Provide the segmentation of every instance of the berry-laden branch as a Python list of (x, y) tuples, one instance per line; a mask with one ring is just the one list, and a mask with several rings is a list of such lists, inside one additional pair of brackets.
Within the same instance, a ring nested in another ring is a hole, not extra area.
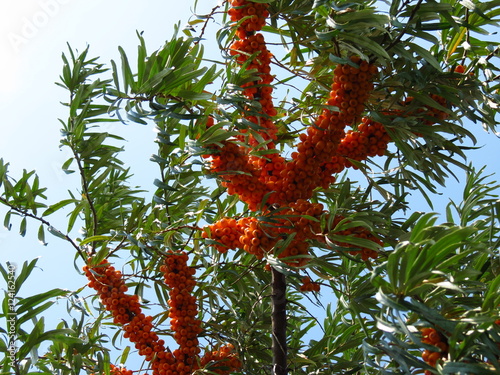
[[(242, 202), (246, 203), (250, 211), (261, 210), (259, 217), (224, 218), (206, 227), (201, 235), (210, 240), (219, 252), (224, 253), (231, 249), (241, 249), (263, 260), (267, 255), (276, 256), (291, 267), (304, 267), (307, 262), (311, 240), (327, 245), (325, 236), (336, 235), (335, 245), (350, 249), (350, 255), (358, 255), (365, 261), (377, 258), (378, 254), (374, 248), (382, 248), (383, 242), (367, 229), (359, 226), (341, 230), (335, 229), (340, 222), (348, 224), (348, 219), (340, 215), (335, 216), (329, 233), (322, 231), (319, 217), (332, 215), (320, 204), (309, 202), (317, 188), (326, 189), (335, 182), (335, 175), (346, 168), (356, 168), (356, 164), (371, 157), (384, 155), (391, 139), (383, 124), (362, 116), (378, 75), (378, 69), (373, 62), (366, 61), (357, 56), (349, 56), (350, 62), (335, 67), (329, 96), (322, 111), (305, 133), (300, 134), (298, 144), (288, 161), (276, 149), (278, 130), (273, 120), (277, 113), (273, 101), (273, 78), (270, 66), (272, 56), (261, 31), (269, 14), (267, 4), (243, 0), (229, 0), (230, 7), (228, 13), (235, 29), (235, 39), (228, 49), (237, 65), (257, 72), (255, 80), (240, 87), (250, 103), (258, 103), (243, 109), (241, 116), (251, 125), (234, 138), (226, 140), (221, 146), (207, 145), (208, 152), (204, 157), (210, 161), (209, 169), (220, 178), (229, 195), (237, 195)], [(286, 278), (275, 269), (271, 269), (272, 274), (273, 374), (287, 374), (286, 311)], [(412, 106), (414, 98), (407, 98), (397, 111), (385, 111), (386, 116), (406, 116), (417, 115), (427, 126), (446, 119), (449, 114), (428, 105)], [(349, 236), (370, 241), (374, 244), (368, 248), (360, 247), (338, 240), (338, 236)], [(301, 291), (319, 291), (319, 285), (304, 277)], [(446, 106), (446, 99), (432, 94), (431, 99), (441, 106)], [(210, 118), (206, 126), (213, 125), (214, 119)], [(265, 157), (256, 156), (262, 150)], [(286, 248), (281, 244), (289, 239)], [(408, 109), (418, 107), (417, 112)], [(464, 73), (460, 68), (456, 73)]]
[[(252, 211), (261, 210), (270, 219), (263, 222), (251, 217), (235, 220), (225, 218), (207, 227), (203, 237), (217, 241), (216, 248), (222, 252), (232, 249), (241, 248), (261, 259), (273, 249), (283, 235), (296, 235), (306, 229), (304, 237), (298, 236), (278, 257), (283, 258), (293, 255), (307, 255), (308, 243), (302, 240), (319, 239), (317, 226), (304, 217), (300, 219), (301, 225), (297, 226), (295, 220), (291, 219), (289, 225), (281, 218), (286, 215), (310, 215), (307, 210), (314, 205), (307, 202), (318, 187), (327, 188), (336, 181), (334, 175), (349, 167), (356, 168), (354, 161), (361, 162), (371, 157), (384, 155), (391, 138), (382, 124), (362, 115), (367, 101), (374, 87), (373, 81), (379, 72), (375, 65), (356, 56), (350, 56), (351, 64), (338, 64), (334, 70), (330, 93), (322, 112), (306, 132), (300, 135), (296, 148), (288, 161), (274, 149), (278, 131), (271, 118), (277, 113), (273, 105), (270, 66), (270, 53), (266, 47), (264, 36), (259, 32), (268, 16), (267, 5), (246, 0), (231, 0), (228, 14), (234, 23), (236, 39), (229, 48), (237, 63), (257, 71), (259, 79), (242, 86), (243, 94), (250, 100), (259, 102), (261, 110), (243, 111), (242, 116), (255, 125), (253, 134), (242, 129), (241, 135), (223, 142), (223, 146), (207, 145), (211, 151), (203, 157), (210, 159), (210, 171), (220, 177), (229, 195), (237, 195)], [(415, 101), (410, 96), (400, 105), (403, 109), (386, 111), (387, 116), (406, 116), (417, 115), (425, 118), (423, 123), (429, 125), (448, 117), (447, 113), (427, 105), (420, 106), (415, 114), (406, 109)], [(355, 228), (335, 233), (368, 239), (379, 245), (383, 242), (363, 228)], [(360, 254), (363, 260), (377, 257), (376, 250), (360, 249), (350, 254)], [(434, 94), (430, 98), (442, 106), (446, 106), (446, 99)], [(268, 148), (265, 158), (256, 156), (249, 152), (258, 150)], [(303, 258), (295, 261), (288, 261), (289, 265), (302, 266), (306, 263)], [(264, 147), (256, 141), (256, 134), (266, 141)], [(324, 213), (322, 208), (313, 215), (316, 219)], [(345, 219), (341, 216), (336, 216), (335, 223)], [(340, 246), (353, 247), (344, 243), (336, 242)], [(213, 125), (213, 118), (209, 118), (208, 126)], [(456, 73), (464, 73), (458, 66)], [(271, 211), (271, 207), (282, 207)], [(304, 208), (297, 210), (297, 205)]]
[[(235, 139), (239, 144), (229, 140), (224, 142), (222, 147), (210, 146), (212, 153), (205, 158), (211, 157), (210, 170), (220, 176), (229, 195), (236, 194), (253, 212), (260, 208), (269, 219), (265, 221), (250, 217), (237, 220), (224, 218), (206, 228), (202, 236), (217, 241), (216, 248), (222, 252), (232, 249), (241, 248), (261, 259), (273, 249), (286, 236), (294, 236), (289, 246), (276, 255), (291, 266), (305, 266), (309, 245), (307, 241), (313, 239), (320, 240), (324, 234), (320, 233), (319, 218), (325, 212), (322, 205), (308, 202), (317, 187), (326, 188), (335, 181), (334, 174), (353, 164), (348, 160), (365, 160), (368, 156), (383, 155), (390, 139), (382, 125), (365, 118), (357, 129), (345, 132), (346, 126), (351, 126), (361, 119), (365, 102), (373, 89), (372, 81), (378, 71), (375, 66), (355, 56), (351, 58), (352, 64), (338, 65), (335, 70), (330, 95), (321, 114), (300, 138), (295, 151), (291, 155), (291, 160), (287, 160), (277, 152), (267, 153), (265, 158), (249, 154), (250, 148), (265, 148), (274, 151), (277, 129), (271, 118), (277, 113), (273, 105), (270, 66), (271, 53), (266, 48), (264, 35), (259, 33), (268, 15), (267, 5), (244, 0), (232, 0), (228, 13), (234, 23), (236, 39), (229, 49), (238, 64), (257, 70), (259, 79), (242, 86), (243, 93), (250, 100), (259, 102), (261, 110), (257, 114), (254, 107), (251, 116), (246, 110), (241, 114), (254, 125), (255, 133), (243, 133)], [(362, 230), (352, 230), (349, 234), (371, 239), (375, 242), (381, 244), (380, 240)], [(374, 250), (362, 249), (363, 259), (374, 258), (378, 255)], [(266, 141), (265, 146), (258, 145), (255, 134)], [(330, 107), (336, 107), (339, 111), (332, 111)], [(270, 211), (271, 206), (281, 208)], [(345, 218), (338, 216), (336, 222)], [(209, 126), (214, 122), (211, 118)], [(305, 215), (314, 217), (309, 219)]]
[[(124, 332), (124, 337), (130, 340), (138, 351), (150, 364), (154, 375), (190, 375), (200, 368), (206, 368), (216, 374), (227, 375), (241, 368), (241, 364), (232, 345), (225, 345), (214, 351), (206, 353), (203, 357), (199, 356), (200, 350), (198, 336), (202, 332), (201, 320), (197, 319), (198, 311), (196, 298), (192, 294), (193, 290), (196, 285), (194, 278), (195, 269), (187, 265), (188, 254), (169, 251), (166, 255), (164, 264), (159, 269), (164, 275), (165, 284), (169, 287), (169, 314), (171, 327), (178, 348), (172, 351), (166, 349), (164, 340), (155, 333), (152, 316), (145, 316), (142, 312), (138, 296), (125, 293), (128, 289), (120, 271), (115, 269), (106, 259), (93, 266), (85, 265), (83, 269), (89, 281), (88, 286), (96, 290), (103, 305), (112, 314), (114, 323), (121, 325)], [(116, 374), (128, 374), (123, 370), (116, 368)]]

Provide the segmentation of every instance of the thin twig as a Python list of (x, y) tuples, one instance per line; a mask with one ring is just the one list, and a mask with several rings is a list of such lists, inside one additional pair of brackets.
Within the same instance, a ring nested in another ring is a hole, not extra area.
[(0, 197), (0, 201), (14, 211), (25, 217), (29, 217), (38, 221), (49, 228), (52, 228), (48, 231), (55, 231), (61, 234), (64, 238), (66, 240), (75, 248), (84, 261), (86, 258), (82, 252), (80, 248), (68, 235), (63, 233), (54, 227), (46, 220), (41, 217), (37, 216), (25, 209), (20, 208), (11, 204), (6, 198)]
[[(71, 147), (80, 173), (82, 184), (83, 192), (87, 201), (88, 201), (90, 210), (91, 210), (93, 218), (93, 228), (92, 235), (95, 236), (97, 232), (98, 221), (97, 214), (95, 207), (89, 193), (89, 188), (87, 179), (84, 172), (84, 169), (82, 165), (81, 160), (79, 156), (73, 147)], [(95, 254), (95, 248), (94, 243), (92, 244), (91, 255)]]
[(406, 33), (406, 30), (410, 27), (410, 23), (413, 19), (418, 11), (423, 1), (424, 0), (419, 0), (412, 11), (406, 24), (402, 31), (398, 34), (394, 40), (384, 49), (388, 51), (396, 45), (402, 38)]
[(213, 8), (212, 9), (210, 13), (206, 16), (206, 21), (205, 21), (201, 30), (199, 38), (194, 43), (195, 45), (199, 44), (199, 43), (202, 39), (208, 25), (208, 21), (214, 17), (212, 16), (216, 13), (217, 9), (221, 7), (223, 5), (218, 5)]

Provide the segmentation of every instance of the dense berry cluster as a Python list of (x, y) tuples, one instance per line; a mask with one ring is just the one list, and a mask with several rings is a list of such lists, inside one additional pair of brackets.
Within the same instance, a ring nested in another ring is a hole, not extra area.
[[(439, 359), (447, 356), (448, 350), (449, 348), (443, 335), (433, 328), (425, 328), (421, 330), (423, 343), (435, 346), (438, 350), (434, 351), (426, 349), (424, 351), (422, 354), (422, 359), (430, 365), (434, 367)], [(425, 370), (425, 375), (430, 375), (432, 374), (429, 370)]]
[[(249, 100), (259, 102), (258, 107), (249, 107), (244, 116), (249, 122), (254, 124), (253, 128), (265, 140), (276, 140), (277, 129), (271, 118), (277, 114), (272, 97), (273, 88), (271, 84), (274, 78), (270, 73), (270, 67), (272, 55), (267, 48), (264, 36), (260, 33), (255, 33), (262, 29), (269, 14), (266, 4), (243, 0), (231, 0), (232, 7), (228, 12), (231, 18), (237, 25), (236, 34), (237, 38), (229, 48), (230, 53), (238, 64), (245, 65), (246, 70), (253, 70), (257, 72), (258, 79), (244, 84), (242, 88), (244, 94)], [(252, 146), (256, 146), (259, 142), (251, 133), (246, 141)], [(271, 143), (268, 148), (274, 148)], [(241, 141), (245, 139), (240, 136)]]
[(361, 59), (357, 56), (352, 56), (351, 60), (357, 67), (347, 64), (338, 64), (334, 71), (334, 79), (331, 87), (330, 98), (327, 105), (338, 107), (340, 120), (346, 124), (350, 125), (360, 118), (360, 115), (364, 110), (365, 103), (373, 89), (373, 85), (372, 80), (378, 71), (377, 67)]
[(339, 145), (336, 156), (332, 158), (333, 165), (330, 167), (337, 173), (341, 171), (340, 166), (357, 168), (348, 159), (359, 161), (366, 160), (367, 157), (382, 156), (385, 152), (391, 139), (387, 132), (381, 123), (376, 122), (368, 118), (363, 118), (362, 123), (358, 125), (357, 131), (349, 130)]
[[(172, 358), (165, 358), (165, 361), (157, 361), (164, 362), (169, 365), (171, 370), (176, 370), (180, 373), (190, 374), (196, 364), (196, 359), (200, 351), (198, 337), (202, 330), (201, 325), (201, 321), (197, 319), (198, 309), (196, 299), (192, 294), (196, 282), (193, 277), (195, 270), (187, 265), (188, 257), (186, 253), (176, 253), (169, 251), (166, 256), (164, 265), (161, 266), (160, 270), (164, 275), (165, 284), (170, 288), (169, 293), (170, 298), (168, 302), (170, 309), (169, 313), (171, 328), (174, 333), (174, 339), (180, 347), (173, 351)], [(167, 369), (163, 362), (160, 368)]]
[(271, 116), (276, 115), (276, 111), (272, 103), (272, 97), (271, 95), (273, 90), (271, 84), (274, 78), (270, 73), (270, 65), (272, 55), (266, 46), (264, 36), (260, 33), (242, 39), (236, 40), (230, 47), (230, 54), (235, 57), (236, 61), (241, 64), (246, 64), (247, 69), (258, 71), (259, 80), (245, 85), (243, 93), (250, 99), (258, 100), (262, 106), (263, 112)]
[(90, 280), (88, 285), (97, 291), (103, 304), (113, 315), (115, 324), (121, 324), (124, 331), (124, 337), (129, 339), (135, 346), (140, 355), (144, 356), (147, 361), (151, 361), (160, 353), (165, 351), (164, 343), (153, 330), (152, 317), (144, 315), (140, 306), (137, 295), (130, 295), (126, 294), (127, 288), (125, 284), (120, 271), (111, 266), (107, 260), (103, 260), (95, 267), (84, 266), (84, 270), (89, 280)]
[(101, 302), (105, 307), (107, 311), (109, 311), (113, 314), (115, 324), (125, 324), (129, 323), (141, 313), (141, 309), (137, 295), (130, 295), (126, 294), (128, 287), (126, 286), (122, 277), (121, 271), (117, 270), (105, 259), (97, 265), (93, 267), (86, 265), (82, 268), (86, 276), (89, 280), (88, 286), (96, 290), (100, 296)]
[(201, 367), (209, 370), (211, 374), (228, 375), (233, 372), (237, 371), (242, 368), (242, 364), (237, 355), (232, 344), (222, 345), (217, 351), (208, 352), (201, 358), (200, 363)]
[(332, 168), (332, 159), (339, 154), (339, 145), (345, 137), (345, 127), (353, 124), (361, 115), (364, 109), (364, 104), (373, 88), (372, 80), (377, 71), (376, 67), (354, 56), (351, 60), (360, 67), (354, 67), (348, 64), (336, 66), (334, 73), (334, 79), (327, 104), (335, 109), (325, 108), (312, 126), (307, 129), (307, 133), (301, 134), (296, 152), (292, 153), (292, 160), (286, 164), (280, 176), (281, 180), (277, 187), (280, 203), (287, 203), (299, 199), (309, 199), (314, 189), (320, 186), (326, 188), (335, 181)]
[[(244, 147), (228, 142), (216, 153), (212, 155), (211, 171), (221, 175), (229, 194), (236, 194), (254, 210), (258, 209), (263, 197), (269, 193), (267, 203), (285, 206), (299, 199), (309, 199), (314, 189), (320, 186), (327, 187), (334, 182), (335, 164), (331, 158), (340, 157), (343, 165), (350, 165), (345, 159), (355, 155), (357, 161), (372, 155), (380, 155), (385, 149), (389, 140), (385, 132), (375, 143), (366, 143), (366, 150), (348, 152), (357, 142), (353, 139), (361, 137), (361, 141), (374, 142), (375, 138), (383, 129), (381, 125), (364, 121), (356, 132), (351, 132), (344, 143), (345, 155), (338, 155), (338, 148), (345, 136), (344, 127), (353, 125), (360, 118), (364, 108), (364, 104), (373, 88), (372, 80), (377, 73), (377, 67), (353, 55), (350, 64), (340, 64), (336, 67), (327, 106), (306, 133), (300, 135), (300, 141), (288, 162), (278, 153), (270, 153), (265, 157), (250, 156)], [(257, 71), (259, 79), (244, 85), (243, 92), (251, 101), (259, 101), (260, 110), (254, 111), (252, 115), (243, 114), (247, 120), (254, 124), (261, 139), (270, 141), (266, 147), (273, 150), (277, 129), (272, 119), (276, 112), (272, 98), (273, 89), (271, 85), (273, 77), (270, 73), (271, 54), (267, 49), (264, 36), (259, 32), (268, 14), (267, 5), (244, 0), (232, 0), (228, 13), (237, 26), (237, 38), (230, 47), (230, 52), (238, 64)], [(251, 146), (257, 146), (257, 140), (251, 135), (245, 140), (242, 135), (237, 138)], [(223, 173), (236, 170), (241, 173)]]
[(249, 161), (248, 155), (246, 153), (246, 148), (238, 145), (232, 142), (226, 141), (218, 151), (212, 154), (211, 167), (211, 172), (219, 175), (222, 181), (221, 184), (228, 189), (227, 191), (229, 195), (237, 194), (242, 200), (248, 204), (250, 209), (254, 211), (259, 207), (267, 190), (264, 184), (259, 181), (258, 177), (260, 173)]
[(216, 246), (219, 252), (224, 253), (229, 249), (240, 248), (260, 259), (272, 250), (279, 240), (293, 233), (294, 237), (288, 246), (277, 255), (290, 265), (299, 266), (304, 265), (307, 259), (303, 256), (307, 255), (309, 246), (306, 240), (315, 239), (321, 240), (323, 237), (318, 219), (324, 211), (323, 205), (309, 202), (305, 200), (298, 200), (283, 208), (268, 214), (265, 220), (259, 220), (254, 217), (245, 217), (238, 220), (228, 218), (224, 218), (206, 228), (202, 236), (206, 238), (210, 238), (218, 242)]
[(302, 281), (302, 284), (299, 289), (303, 292), (312, 292), (310, 291), (319, 292), (320, 290), (320, 284), (315, 282), (312, 282), (309, 276), (304, 276), (301, 281)]
[(257, 31), (260, 31), (266, 22), (266, 19), (269, 15), (268, 9), (268, 4), (255, 2), (246, 0), (229, 0), (232, 7), (228, 10), (228, 14), (233, 22), (235, 22), (236, 30), (236, 35), (241, 39), (243, 39)]
[(224, 218), (211, 225), (207, 226), (208, 231), (206, 230), (202, 232), (203, 238), (211, 238), (218, 243), (214, 245), (220, 253), (226, 253), (230, 249), (234, 250), (240, 247), (240, 238), (242, 234), (241, 230), (242, 226), (241, 222), (238, 221), (232, 218)]
[[(115, 324), (121, 324), (124, 331), (124, 337), (130, 340), (141, 355), (150, 363), (154, 375), (190, 375), (199, 368), (200, 359), (199, 355), (200, 351), (198, 337), (202, 330), (201, 321), (196, 318), (198, 311), (196, 300), (192, 293), (196, 283), (193, 277), (195, 270), (187, 265), (188, 256), (184, 253), (176, 253), (168, 251), (165, 262), (160, 268), (164, 275), (164, 280), (169, 289), (169, 313), (171, 328), (174, 333), (174, 338), (179, 347), (173, 351), (165, 349), (164, 340), (160, 339), (153, 329), (153, 317), (143, 315), (137, 296), (126, 294), (128, 288), (125, 284), (121, 272), (112, 267), (106, 259), (95, 266), (84, 265), (83, 269), (89, 281), (88, 285), (97, 291), (105, 308), (113, 314)], [(221, 347), (221, 353), (218, 358), (211, 351), (208, 355), (210, 359), (201, 361), (206, 363), (220, 359), (225, 361), (229, 358), (231, 371), (235, 371), (241, 367), (233, 347)], [(111, 369), (113, 375), (130, 375), (132, 371), (119, 368), (112, 365)], [(221, 372), (222, 375), (230, 372)]]

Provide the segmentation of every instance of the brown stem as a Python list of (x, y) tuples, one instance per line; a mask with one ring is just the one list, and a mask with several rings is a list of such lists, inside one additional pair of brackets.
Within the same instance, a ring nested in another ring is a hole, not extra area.
[(398, 34), (394, 40), (384, 49), (388, 51), (392, 48), (397, 44), (399, 43), (402, 38), (406, 33), (407, 30), (411, 27), (410, 24), (413, 19), (416, 15), (420, 7), (423, 2), (423, 0), (419, 0), (412, 11), (406, 24), (402, 31)]
[(40, 222), (47, 227), (48, 227), (51, 232), (57, 232), (61, 235), (60, 238), (64, 237), (64, 239), (68, 241), (77, 251), (82, 259), (85, 260), (86, 258), (82, 252), (80, 248), (73, 240), (69, 235), (63, 233), (54, 227), (46, 220), (28, 211), (28, 209), (21, 208), (9, 202), (7, 198), (0, 197), (0, 203), (1, 203), (11, 208), (9, 209), (18, 213), (24, 217), (29, 217), (36, 220)]
[(286, 279), (284, 274), (272, 268), (272, 344), (273, 366), (272, 375), (288, 375), (287, 358), (286, 307)]

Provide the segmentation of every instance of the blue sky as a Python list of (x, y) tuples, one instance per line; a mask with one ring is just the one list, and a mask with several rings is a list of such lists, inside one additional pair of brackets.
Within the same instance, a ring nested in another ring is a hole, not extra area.
[[(81, 2), (74, 0), (25, 0), (24, 1), (0, 1), (0, 158), (11, 163), (11, 174), (15, 177), (24, 169), (37, 171), (42, 185), (48, 187), (48, 204), (67, 197), (67, 190), (75, 187), (79, 183), (77, 175), (66, 176), (59, 168), (69, 156), (67, 149), (59, 149), (60, 127), (57, 118), (66, 118), (66, 109), (59, 103), (67, 100), (67, 92), (54, 84), (58, 79), (62, 66), (61, 54), (67, 51), (66, 42), (80, 52), (90, 44), (90, 56), (100, 56), (103, 64), (118, 58), (117, 46), (121, 46), (133, 56), (137, 45), (136, 30), (143, 31), (150, 50), (156, 49), (172, 36), (173, 26), (180, 21), (182, 26), (190, 18), (193, 1), (182, 2), (151, 0), (139, 2), (127, 2), (115, 0), (92, 0)], [(55, 287), (74, 289), (83, 285), (85, 281), (72, 270), (74, 250), (61, 240), (47, 234), (48, 246), (42, 247), (36, 239), (38, 224), (29, 223), (27, 236), (23, 239), (16, 233), (18, 221), (14, 220), (12, 232), (0, 227), (0, 262), (12, 261), (19, 265), (24, 261), (40, 256), (40, 270), (35, 271), (36, 282), (25, 293), (31, 294)], [(134, 141), (126, 145), (125, 159), (137, 165), (148, 160), (153, 150), (152, 142), (155, 137), (152, 127), (135, 125), (125, 126), (116, 124), (113, 130)], [(500, 164), (497, 160), (500, 141), (494, 135), (485, 133), (479, 123), (470, 127), (478, 137), (479, 145), (486, 145), (480, 150), (471, 152), (471, 160), (479, 167), (487, 165), (486, 172), (500, 174)], [(450, 196), (457, 200), (462, 190), (461, 184), (451, 179), (449, 187), (441, 189), (444, 195), (436, 199), (436, 210), (442, 209)], [(135, 184), (144, 179), (149, 186), (152, 177), (138, 168), (133, 171)], [(426, 210), (425, 202), (418, 198), (414, 198), (418, 209)], [(56, 218), (54, 224), (64, 230), (64, 217)], [(0, 220), (3, 224), (5, 208), (0, 206)], [(217, 4), (212, 0), (203, 5), (207, 8)], [(213, 41), (211, 53), (217, 53), (218, 48)], [(460, 173), (458, 177), (463, 179), (464, 174)]]

